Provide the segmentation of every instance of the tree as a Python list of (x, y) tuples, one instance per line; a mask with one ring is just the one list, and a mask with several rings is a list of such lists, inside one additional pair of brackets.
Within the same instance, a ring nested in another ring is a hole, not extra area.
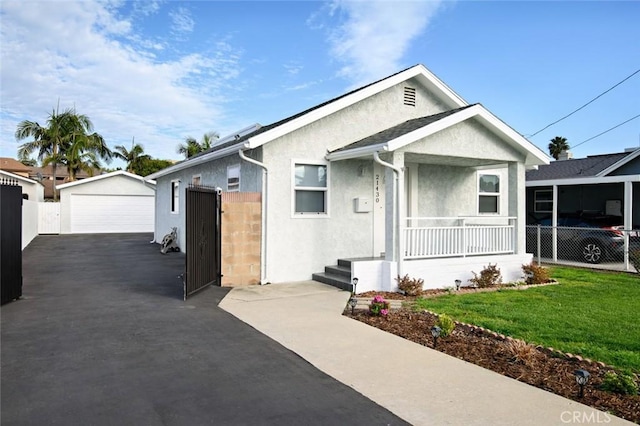
[(91, 165), (98, 165), (98, 156), (108, 161), (112, 155), (103, 138), (97, 133), (92, 133), (93, 125), (90, 119), (85, 115), (76, 113), (75, 109), (68, 109), (60, 113), (58, 109), (54, 109), (47, 119), (45, 127), (36, 122), (25, 120), (18, 124), (15, 136), (19, 141), (30, 137), (34, 139), (20, 146), (18, 150), (18, 158), (29, 158), (32, 153), (37, 153), (37, 158), (42, 162), (43, 166), (52, 165), (54, 200), (57, 200), (56, 179), (56, 170), (58, 165), (66, 165), (71, 179), (75, 179), (76, 172)]
[(127, 163), (127, 172), (137, 174), (143, 176), (142, 169), (145, 161), (152, 159), (149, 155), (144, 154), (144, 147), (140, 144), (135, 144), (134, 139), (132, 139), (132, 145), (130, 151), (122, 145), (117, 145), (113, 154), (116, 158), (121, 159)]
[(569, 150), (570, 147), (568, 143), (566, 138), (557, 136), (550, 140), (550, 142), (548, 146), (549, 152), (552, 157), (556, 160), (558, 160), (560, 154), (564, 151)]
[(145, 159), (141, 162), (140, 167), (137, 174), (141, 176), (147, 176), (170, 166), (174, 163), (169, 160), (155, 159), (150, 157)]
[(189, 158), (195, 155), (205, 151), (211, 148), (214, 142), (219, 138), (219, 133), (211, 131), (204, 134), (201, 142), (199, 142), (194, 138), (190, 136), (185, 138), (185, 143), (178, 146), (177, 152), (185, 156), (185, 158)]

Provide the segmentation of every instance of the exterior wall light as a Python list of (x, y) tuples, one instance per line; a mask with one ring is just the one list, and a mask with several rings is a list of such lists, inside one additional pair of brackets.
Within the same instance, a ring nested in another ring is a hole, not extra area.
[(574, 372), (577, 384), (579, 385), (579, 393), (577, 397), (582, 398), (584, 394), (584, 387), (587, 383), (590, 377), (590, 373), (585, 370), (581, 369)]

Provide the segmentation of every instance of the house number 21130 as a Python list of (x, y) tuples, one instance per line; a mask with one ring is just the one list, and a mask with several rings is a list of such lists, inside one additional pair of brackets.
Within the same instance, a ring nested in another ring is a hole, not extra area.
[(375, 191), (374, 189), (375, 197), (375, 203), (379, 203), (380, 201), (380, 193), (379, 189), (380, 181), (380, 174), (376, 174), (375, 177)]

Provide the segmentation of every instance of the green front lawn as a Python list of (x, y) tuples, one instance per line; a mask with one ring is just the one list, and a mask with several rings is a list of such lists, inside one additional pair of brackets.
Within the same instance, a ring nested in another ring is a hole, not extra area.
[(478, 325), (509, 336), (603, 362), (619, 368), (629, 368), (640, 372), (640, 277), (636, 274), (611, 273), (564, 267), (551, 267), (551, 276), (561, 284), (528, 289), (524, 291), (504, 290), (493, 292), (459, 295), (453, 294), (431, 299), (421, 299), (416, 302), (418, 307), (438, 313), (445, 313), (459, 321)]

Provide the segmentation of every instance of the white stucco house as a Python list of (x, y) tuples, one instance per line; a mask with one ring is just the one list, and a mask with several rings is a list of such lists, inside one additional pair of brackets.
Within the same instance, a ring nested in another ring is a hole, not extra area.
[(140, 176), (120, 170), (56, 186), (60, 196), (60, 233), (64, 234), (75, 233), (116, 233), (153, 232), (155, 216), (155, 182), (146, 180)]
[(353, 276), (359, 278), (358, 291), (395, 289), (398, 274), (424, 278), (426, 288), (451, 286), (455, 279), (467, 280), (489, 263), (497, 263), (506, 281), (519, 279), (522, 275), (521, 265), (532, 260), (525, 250), (525, 170), (549, 163), (547, 155), (481, 105), (468, 103), (422, 65), (417, 65), (267, 126), (254, 125), (223, 139), (210, 150), (147, 177), (157, 180), (155, 234), (156, 242), (173, 227), (178, 227), (180, 246), (184, 248), (184, 190), (190, 183), (218, 187), (224, 191), (259, 192), (262, 198), (261, 284), (317, 279), (348, 289)]

